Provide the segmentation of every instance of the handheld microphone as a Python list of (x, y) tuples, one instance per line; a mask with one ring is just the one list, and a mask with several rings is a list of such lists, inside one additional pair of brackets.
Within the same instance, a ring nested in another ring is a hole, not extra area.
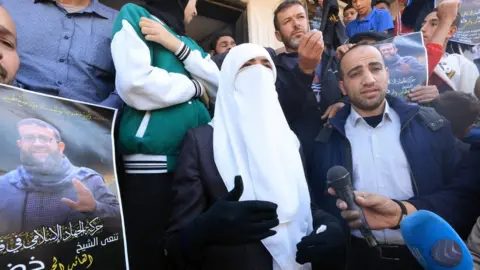
[(466, 245), (455, 231), (447, 222), (437, 215), (429, 211), (421, 210), (405, 217), (400, 225), (401, 232), (405, 242), (411, 252), (424, 269), (437, 270), (470, 270), (474, 269), (474, 264), (470, 253)]
[(327, 185), (333, 188), (338, 196), (347, 203), (348, 210), (354, 210), (359, 212), (362, 223), (361, 227), (359, 229), (361, 233), (366, 241), (369, 247), (377, 247), (378, 243), (369, 226), (366, 220), (362, 209), (356, 204), (355, 200), (355, 196), (351, 180), (350, 174), (344, 167), (340, 166), (336, 166), (329, 169), (327, 173)]

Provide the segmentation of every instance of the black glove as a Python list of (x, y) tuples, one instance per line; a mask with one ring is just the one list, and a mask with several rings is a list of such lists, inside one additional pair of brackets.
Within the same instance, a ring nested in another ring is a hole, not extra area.
[[(327, 228), (322, 232), (317, 233), (317, 231), (322, 230), (322, 225), (317, 228), (309, 235), (302, 238), (301, 242), (297, 244), (297, 248), (296, 261), (300, 264), (311, 262), (315, 269), (337, 269), (338, 260), (344, 256), (346, 248), (344, 234), (342, 227), (338, 221), (329, 220), (323, 224)], [(345, 264), (343, 262), (343, 269)]]
[(184, 240), (191, 251), (200, 249), (207, 245), (239, 245), (257, 242), (276, 233), (272, 228), (276, 227), (279, 223), (277, 212), (277, 205), (273, 203), (264, 201), (238, 201), (243, 193), (243, 182), (241, 176), (236, 176), (234, 189), (224, 198), (218, 200), (203, 214), (196, 218), (184, 231)]

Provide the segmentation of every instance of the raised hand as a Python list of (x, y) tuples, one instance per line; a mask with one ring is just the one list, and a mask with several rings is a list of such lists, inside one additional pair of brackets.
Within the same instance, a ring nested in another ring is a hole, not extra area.
[(73, 209), (80, 212), (94, 212), (96, 208), (96, 202), (94, 197), (90, 190), (82, 183), (79, 180), (75, 179), (72, 182), (72, 183), (77, 193), (78, 201), (74, 201), (67, 198), (62, 198), (60, 202), (64, 203), (69, 206)]
[(299, 67), (304, 73), (309, 74), (313, 74), (317, 66), (321, 60), (324, 48), (324, 44), (322, 32), (316, 30), (312, 30), (304, 35), (301, 40), (299, 46), (298, 50), (299, 60)]

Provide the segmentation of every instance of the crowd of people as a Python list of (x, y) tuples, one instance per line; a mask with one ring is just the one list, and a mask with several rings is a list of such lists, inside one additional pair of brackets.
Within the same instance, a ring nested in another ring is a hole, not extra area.
[[(389, 10), (391, 1), (352, 0), (343, 10), (343, 24), (340, 19), (337, 1), (317, 1), (325, 10), (320, 30), (310, 30), (307, 10), (300, 0), (283, 0), (274, 12), (275, 37), (286, 46), (284, 54), (255, 44), (236, 44), (233, 34), (226, 32), (215, 33), (207, 52), (186, 34), (186, 27), (197, 14), (197, 0), (147, 0), (143, 5), (128, 3), (117, 12), (95, 0), (0, 0), (0, 83), (50, 95), (116, 108), (120, 111), (115, 139), (116, 150), (121, 157), (117, 168), (128, 248), (130, 269), (205, 269), (260, 270), (327, 269), (423, 269), (406, 246), (398, 227), (403, 218), (419, 210), (430, 210), (445, 219), (468, 244), (475, 261), (480, 264), (480, 214), (479, 208), (480, 182), (476, 169), (480, 161), (480, 140), (474, 133), (480, 114), (480, 77), (476, 65), (463, 55), (447, 52), (447, 45), (458, 29), (460, 18), (458, 14), (459, 0), (444, 0), (435, 8), (421, 0), (411, 0), (408, 7), (393, 20)], [(382, 256), (368, 246), (358, 229), (362, 222), (357, 211), (347, 210), (347, 206), (327, 184), (327, 170), (340, 164), (351, 173), (358, 203), (382, 250)], [(395, 44), (386, 43), (378, 48), (372, 44), (413, 31), (421, 31), (428, 58), (426, 68), (413, 56), (399, 55)], [(410, 90), (406, 101), (387, 94), (391, 72), (417, 73), (427, 68), (428, 84)], [(118, 203), (101, 195), (89, 197), (87, 209), (68, 199), (65, 203), (81, 212), (101, 212), (118, 211)], [(71, 179), (71, 190), (92, 189), (92, 185), (104, 186), (97, 174), (94, 182), (86, 185)], [(46, 128), (54, 137), (56, 128), (35, 122), (25, 126)], [(61, 140), (57, 137), (54, 149), (62, 156)], [(0, 182), (4, 194), (11, 182)], [(17, 206), (20, 212), (28, 212), (28, 207)]]

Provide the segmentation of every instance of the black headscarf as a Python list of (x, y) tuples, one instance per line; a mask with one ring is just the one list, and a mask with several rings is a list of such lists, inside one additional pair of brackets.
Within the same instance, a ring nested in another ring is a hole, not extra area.
[(149, 13), (163, 21), (179, 35), (185, 35), (184, 12), (189, 0), (147, 0), (143, 6), (149, 11)]

